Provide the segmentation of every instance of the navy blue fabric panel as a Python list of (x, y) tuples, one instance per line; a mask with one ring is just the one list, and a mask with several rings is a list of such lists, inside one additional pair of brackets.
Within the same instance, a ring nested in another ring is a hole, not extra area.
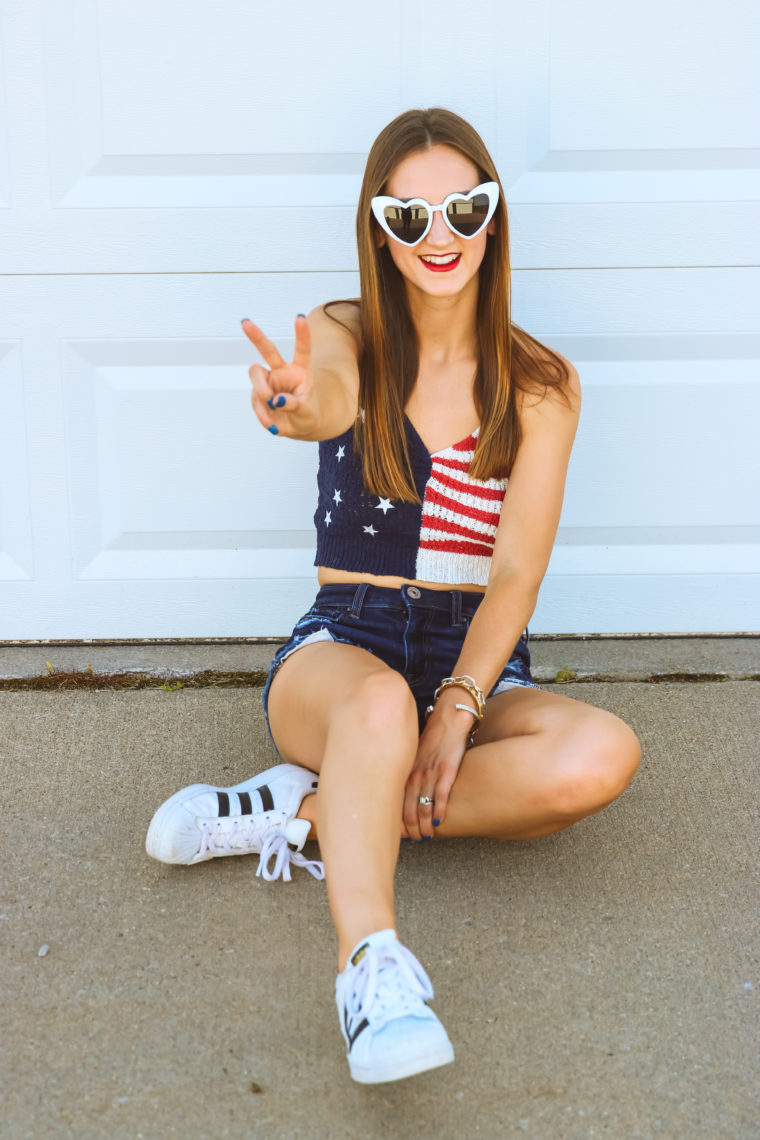
[[(414, 578), (421, 526), (422, 504), (392, 500), (369, 494), (363, 484), (360, 457), (354, 452), (354, 430), (352, 426), (343, 435), (319, 443), (318, 503), (314, 518), (317, 535), (316, 565), (357, 572)], [(421, 500), (431, 472), (431, 459), (420, 439), (406, 421), (406, 433), (415, 484)]]

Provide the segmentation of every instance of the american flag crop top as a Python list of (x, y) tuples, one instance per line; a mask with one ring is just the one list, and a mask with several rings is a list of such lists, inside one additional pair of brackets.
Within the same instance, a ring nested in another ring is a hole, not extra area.
[(486, 585), (507, 479), (474, 480), (468, 471), (477, 440), (477, 430), (462, 441), (430, 455), (408, 417), (404, 417), (412, 474), (422, 503), (409, 503), (368, 494), (363, 484), (360, 458), (353, 451), (353, 426), (340, 436), (319, 443), (318, 503), (314, 518), (317, 534), (315, 565), (374, 575), (387, 575), (438, 583)]

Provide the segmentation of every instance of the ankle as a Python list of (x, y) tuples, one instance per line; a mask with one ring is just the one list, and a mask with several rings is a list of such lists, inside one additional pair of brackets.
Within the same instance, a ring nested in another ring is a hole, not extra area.
[(342, 973), (349, 963), (350, 958), (364, 941), (372, 935), (382, 931), (391, 930), (398, 936), (395, 926), (395, 920), (392, 916), (390, 920), (380, 920), (375, 923), (365, 925), (363, 932), (355, 936), (355, 931), (360, 928), (353, 926), (354, 933), (339, 937), (338, 956), (338, 972)]
[(313, 794), (305, 796), (297, 812), (297, 818), (309, 822), (310, 826), (310, 830), (307, 839), (310, 841), (318, 839), (316, 816), (317, 808), (317, 795)]

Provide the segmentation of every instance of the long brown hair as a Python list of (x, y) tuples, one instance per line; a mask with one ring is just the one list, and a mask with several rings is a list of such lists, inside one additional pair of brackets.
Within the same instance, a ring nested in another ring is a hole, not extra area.
[[(455, 149), (477, 166), (481, 180), (499, 182), (495, 165), (477, 131), (461, 117), (443, 108), (405, 111), (382, 130), (368, 156), (359, 200), (356, 225), (360, 275), (360, 321), (361, 335), (359, 405), (362, 412), (355, 425), (355, 444), (362, 458), (364, 484), (372, 494), (408, 501), (420, 501), (412, 480), (403, 414), (417, 378), (419, 362), (418, 338), (409, 310), (402, 278), (386, 246), (378, 247), (375, 238), (379, 228), (371, 212), (371, 198), (382, 193), (395, 166), (411, 153), (444, 144)], [(520, 425), (514, 390), (563, 386), (569, 375), (564, 360), (512, 322), (508, 220), (502, 187), (495, 215), (495, 233), (489, 236), (480, 270), (476, 321), (479, 356), (474, 385), (474, 398), (481, 428), (470, 469), (472, 477), (483, 480), (509, 476), (520, 441)]]

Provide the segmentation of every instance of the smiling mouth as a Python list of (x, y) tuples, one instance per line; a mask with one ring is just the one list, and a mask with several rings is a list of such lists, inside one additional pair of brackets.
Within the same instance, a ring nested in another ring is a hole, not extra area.
[(420, 255), (420, 259), (427, 269), (436, 272), (447, 272), (453, 270), (458, 264), (461, 258), (461, 254), (448, 254), (444, 255)]

